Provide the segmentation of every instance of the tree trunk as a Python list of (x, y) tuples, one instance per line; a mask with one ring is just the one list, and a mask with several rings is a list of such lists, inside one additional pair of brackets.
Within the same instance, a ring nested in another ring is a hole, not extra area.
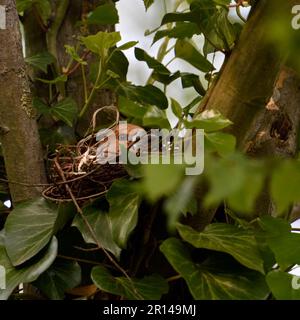
[[(1, 4), (6, 6), (6, 20), (7, 24), (5, 30), (0, 30), (0, 55), (1, 59), (0, 64), (0, 90), (1, 94), (0, 105), (0, 117), (1, 139), (7, 175), (10, 182), (10, 190), (13, 202), (17, 202), (35, 197), (41, 194), (41, 188), (36, 186), (25, 186), (24, 184), (32, 185), (46, 182), (42, 152), (35, 116), (32, 106), (32, 99), (29, 85), (25, 69), (25, 65), (22, 50), (22, 40), (19, 25), (19, 20), (16, 8), (15, 0), (2, 0)], [(22, 184), (14, 183), (18, 182)]]

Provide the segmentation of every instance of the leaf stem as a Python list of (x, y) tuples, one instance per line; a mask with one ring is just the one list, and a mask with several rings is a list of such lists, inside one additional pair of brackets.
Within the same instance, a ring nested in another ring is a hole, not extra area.
[(99, 60), (99, 65), (96, 80), (91, 92), (84, 105), (79, 115), (79, 118), (82, 118), (85, 113), (90, 105), (91, 102), (94, 96), (98, 86), (99, 86), (98, 84), (101, 78), (102, 64), (102, 59)]
[(85, 103), (87, 102), (88, 98), (87, 88), (87, 84), (85, 72), (85, 68), (83, 64), (81, 64), (81, 69), (83, 82), (84, 92), (84, 98)]

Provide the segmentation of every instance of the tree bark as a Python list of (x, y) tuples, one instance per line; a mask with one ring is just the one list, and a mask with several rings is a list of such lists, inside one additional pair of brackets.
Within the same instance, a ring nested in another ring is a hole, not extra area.
[[(41, 194), (41, 188), (33, 185), (38, 184), (45, 183), (46, 181), (42, 152), (35, 116), (32, 106), (32, 99), (29, 85), (25, 69), (25, 65), (22, 50), (22, 40), (19, 26), (19, 22), (15, 0), (1, 0), (0, 4), (6, 6), (6, 20), (7, 24), (5, 30), (0, 30), (0, 69), (0, 117), (1, 139), (7, 175), (10, 182), (10, 192), (14, 203), (36, 197)], [(33, 186), (25, 186), (24, 183), (29, 185)]]

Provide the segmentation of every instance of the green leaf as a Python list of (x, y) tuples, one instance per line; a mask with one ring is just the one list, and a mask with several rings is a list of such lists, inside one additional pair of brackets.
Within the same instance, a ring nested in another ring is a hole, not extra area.
[(233, 257), (240, 263), (246, 267), (260, 272), (264, 275), (264, 261), (260, 253), (259, 248), (254, 232), (242, 229), (236, 226), (223, 223), (214, 223), (207, 226), (203, 232), (199, 232), (188, 226), (178, 224), (177, 229), (181, 237), (196, 248), (202, 248), (222, 252), (229, 254)]
[(67, 45), (65, 45), (66, 53), (70, 55), (73, 59), (74, 60), (79, 63), (83, 65), (87, 65), (87, 62), (82, 59), (78, 54), (76, 51), (76, 50), (73, 46)]
[(177, 40), (175, 47), (175, 53), (176, 57), (184, 60), (189, 63), (196, 68), (203, 72), (207, 72), (212, 71), (214, 70), (214, 66), (197, 50), (194, 46), (187, 41), (185, 40)]
[[(113, 227), (110, 217), (108, 213), (103, 211), (92, 205), (83, 208), (83, 213), (90, 225), (93, 229), (98, 241), (102, 247), (114, 254), (117, 259), (121, 258), (120, 257), (121, 249), (115, 242), (113, 238)], [(96, 242), (82, 218), (78, 214), (73, 221), (72, 225), (78, 228), (82, 235), (85, 242), (97, 244)]]
[(184, 213), (189, 212), (189, 208), (190, 204), (194, 202), (194, 193), (196, 186), (198, 182), (198, 176), (193, 176), (191, 177), (186, 177), (182, 183), (178, 188), (174, 194), (168, 197), (164, 204), (164, 208), (168, 216), (168, 226), (171, 230), (175, 229), (175, 225), (179, 218), (181, 213), (186, 214)]
[(231, 125), (232, 123), (231, 121), (225, 118), (218, 112), (212, 111), (214, 110), (208, 110), (210, 111), (205, 111), (195, 116), (192, 121), (188, 122), (189, 121), (185, 121), (185, 124), (186, 128), (193, 128), (202, 129), (209, 133), (210, 132), (217, 131), (225, 128)]
[(152, 107), (149, 107), (143, 119), (143, 125), (147, 127), (156, 128), (164, 128), (168, 129), (170, 128), (170, 124), (167, 117), (165, 112), (154, 106), (150, 106)]
[(116, 50), (121, 50), (121, 51), (130, 49), (131, 48), (138, 44), (138, 41), (131, 41), (127, 42), (116, 48)]
[(108, 4), (101, 5), (99, 6), (89, 14), (87, 20), (88, 24), (97, 25), (113, 25), (119, 23), (119, 19), (118, 12), (115, 6), (116, 5), (112, 3), (108, 3)]
[[(280, 271), (273, 271), (269, 273), (268, 274), (266, 278), (267, 283), (271, 290), (274, 297), (278, 300), (300, 300), (299, 279), (299, 277)], [(295, 287), (294, 289), (293, 287), (293, 282)]]
[(55, 62), (55, 58), (49, 53), (47, 52), (43, 52), (30, 57), (25, 58), (25, 62), (36, 68), (37, 68), (45, 73), (47, 73), (47, 66)]
[(181, 120), (182, 116), (183, 111), (181, 106), (175, 99), (171, 99), (171, 107), (174, 114), (179, 120), (180, 118)]
[(69, 97), (62, 100), (57, 104), (50, 109), (52, 116), (53, 116), (63, 121), (68, 125), (72, 127), (75, 120), (77, 116), (78, 111), (76, 102), (71, 98), (70, 99)]
[(57, 240), (54, 236), (50, 243), (47, 247), (45, 251), (39, 258), (39, 260), (26, 265), (21, 268), (15, 268), (12, 264), (7, 254), (3, 241), (0, 240), (0, 263), (6, 270), (6, 289), (0, 289), (0, 300), (4, 300), (8, 299), (11, 294), (16, 287), (21, 283), (27, 283), (35, 281), (43, 272), (48, 269), (55, 259), (57, 254), (57, 249), (58, 247)]
[(17, 7), (17, 11), (21, 14), (23, 14), (26, 10), (31, 9), (34, 5), (40, 15), (45, 25), (47, 22), (47, 18), (48, 20), (51, 14), (51, 6), (49, 0), (17, 0), (16, 3)]
[(273, 197), (276, 204), (277, 208), (279, 214), (283, 213), (293, 202), (300, 202), (300, 163), (293, 161), (282, 161), (277, 168), (273, 172), (271, 183), (271, 193)]
[[(129, 63), (124, 53), (120, 51), (114, 51), (109, 60), (107, 64), (107, 69), (110, 70), (119, 76), (118, 82), (122, 81), (120, 82), (126, 81), (126, 79), (128, 71)], [(114, 90), (118, 85), (118, 83), (116, 83), (113, 87)]]
[(139, 195), (135, 191), (132, 186), (132, 183), (126, 180), (118, 180), (113, 183), (110, 189), (107, 194), (107, 199), (110, 205), (108, 217), (112, 230), (113, 239), (118, 246), (122, 248), (126, 248), (128, 239), (132, 232), (135, 228), (137, 224), (138, 218), (138, 208), (140, 201)]
[(201, 96), (204, 96), (206, 92), (206, 91), (203, 86), (198, 75), (193, 74), (189, 73), (181, 73), (181, 79), (182, 87), (185, 88), (193, 87)]
[(192, 36), (201, 33), (198, 27), (195, 23), (177, 22), (175, 27), (171, 29), (161, 30), (157, 31), (154, 36), (153, 43), (153, 44), (159, 40), (164, 37), (180, 39), (190, 38), (194, 37)]
[(56, 260), (47, 271), (40, 275), (38, 279), (34, 282), (34, 286), (35, 286), (45, 294), (49, 299), (54, 300), (63, 300), (65, 295), (65, 290), (71, 289), (75, 287), (81, 283), (81, 268), (77, 262)]
[(43, 198), (39, 198), (18, 204), (17, 204), (8, 217), (5, 224), (5, 242), (7, 253), (13, 265), (18, 266), (36, 255), (39, 251), (45, 247), (53, 235), (53, 230), (58, 212), (57, 207), (53, 204), (48, 202)]
[(179, 165), (171, 164), (148, 164), (142, 166), (143, 175), (142, 190), (146, 195), (149, 200), (153, 202), (164, 196), (168, 196), (174, 191), (175, 191), (183, 176), (183, 166)]
[(228, 19), (228, 12), (227, 8), (222, 10), (221, 10), (219, 14), (217, 16), (216, 23), (215, 25), (219, 36), (223, 41), (225, 45), (225, 50), (230, 51), (234, 46), (234, 45), (236, 38), (236, 34), (235, 30), (233, 26)]
[(158, 107), (160, 109), (167, 109), (168, 107), (168, 101), (164, 93), (158, 88), (152, 85), (140, 86), (135, 86), (130, 84), (124, 83), (125, 84), (121, 84), (118, 93), (123, 96), (130, 100), (146, 105), (150, 105)]
[(230, 207), (238, 212), (240, 217), (253, 219), (254, 217), (247, 215), (253, 212), (255, 201), (262, 189), (265, 178), (265, 174), (264, 169), (259, 162), (243, 158), (241, 155), (233, 154), (227, 158), (221, 159), (217, 161), (211, 160), (206, 161), (207, 164), (206, 173), (210, 183), (211, 188), (205, 199), (205, 204), (209, 205), (215, 205), (224, 200), (228, 200)]
[(118, 100), (118, 106), (121, 113), (128, 117), (133, 117), (138, 119), (142, 119), (146, 113), (147, 111), (147, 109), (142, 105), (129, 100), (124, 97), (120, 96)]
[(146, 62), (149, 68), (153, 69), (152, 78), (162, 83), (167, 84), (168, 84), (175, 80), (180, 76), (180, 75), (179, 71), (173, 74), (161, 63), (154, 58), (150, 56), (143, 50), (139, 48), (135, 48), (135, 56), (137, 60)]
[(208, 259), (203, 264), (195, 263), (192, 259), (189, 250), (179, 239), (171, 238), (163, 242), (160, 249), (174, 269), (184, 278), (194, 299), (199, 300), (253, 300), (264, 299), (268, 296), (269, 290), (264, 280), (264, 276), (257, 272), (253, 271), (241, 266), (228, 256), (222, 254), (216, 255)]
[(290, 227), (288, 222), (282, 219), (275, 218), (269, 217), (263, 217), (259, 219), (259, 223), (265, 232), (264, 236), (270, 249), (274, 252), (276, 260), (279, 265), (283, 269), (295, 264), (300, 264), (300, 234), (296, 233), (291, 233)]
[(135, 48), (135, 56), (137, 60), (146, 62), (149, 68), (154, 69), (156, 72), (168, 75), (170, 74), (170, 71), (161, 63), (154, 58), (150, 56), (143, 50), (139, 48)]
[(55, 222), (54, 229), (54, 234), (55, 234), (63, 229), (66, 225), (69, 222), (73, 219), (77, 212), (76, 208), (73, 202), (62, 202), (58, 204), (58, 214), (57, 218)]
[(17, 0), (16, 3), (17, 7), (17, 11), (20, 13), (22, 13), (26, 10), (32, 7), (33, 3), (33, 1), (31, 0)]
[(213, 133), (206, 133), (205, 136), (205, 141), (206, 147), (210, 148), (215, 151), (222, 156), (225, 156), (231, 153), (235, 150), (236, 144), (236, 139), (233, 135), (221, 132), (215, 132)]
[(115, 46), (121, 39), (120, 33), (118, 32), (103, 32), (101, 31), (96, 34), (85, 37), (81, 37), (82, 44), (83, 43), (86, 47), (86, 48), (95, 53), (98, 54), (103, 57), (106, 57), (109, 49)]
[(38, 112), (39, 113), (45, 115), (51, 114), (50, 113), (50, 107), (45, 104), (40, 98), (36, 97), (34, 97), (32, 102), (33, 106)]
[(197, 16), (191, 12), (187, 12), (183, 13), (173, 12), (175, 13), (167, 13), (163, 18), (161, 24), (162, 25), (173, 22), (196, 22), (197, 20)]
[(154, 0), (143, 0), (144, 4), (146, 10), (148, 10), (150, 7), (154, 2)]
[(166, 281), (160, 275), (155, 275), (147, 276), (141, 279), (132, 278), (130, 282), (126, 277), (116, 277), (112, 276), (110, 272), (106, 268), (102, 266), (97, 266), (92, 269), (91, 277), (96, 286), (101, 290), (107, 292), (111, 293), (115, 295), (125, 297), (132, 300), (159, 300), (163, 294), (168, 293), (168, 285)]

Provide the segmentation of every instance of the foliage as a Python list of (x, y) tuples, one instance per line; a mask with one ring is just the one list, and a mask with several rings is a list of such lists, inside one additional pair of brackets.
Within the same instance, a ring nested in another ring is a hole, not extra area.
[[(66, 144), (81, 135), (75, 128), (91, 107), (96, 91), (103, 89), (114, 91), (118, 98), (118, 108), (123, 118), (146, 128), (172, 128), (165, 110), (170, 109), (176, 119), (175, 127), (182, 131), (189, 129), (203, 129), (205, 142), (205, 169), (202, 175), (190, 177), (183, 175), (187, 165), (164, 164), (127, 167), (128, 177), (114, 181), (105, 195), (82, 205), (82, 213), (73, 206), (56, 205), (41, 197), (15, 206), (8, 216), (0, 236), (0, 264), (7, 269), (7, 290), (0, 290), (0, 299), (22, 298), (21, 294), (14, 293), (14, 289), (21, 283), (31, 282), (48, 299), (63, 299), (67, 296), (73, 298), (71, 289), (93, 283), (98, 288), (91, 298), (102, 292), (128, 299), (157, 299), (174, 297), (173, 287), (167, 282), (183, 279), (194, 299), (300, 299), (299, 292), (291, 287), (293, 276), (289, 273), (300, 261), (300, 234), (290, 232), (290, 206), (300, 201), (300, 164), (298, 160), (273, 159), (252, 159), (236, 150), (236, 138), (227, 131), (233, 123), (216, 111), (197, 112), (196, 108), (213, 84), (216, 70), (210, 54), (222, 53), (228, 56), (234, 48), (243, 27), (243, 21), (233, 22), (228, 18), (230, 0), (184, 0), (176, 2), (174, 10), (166, 13), (157, 29), (153, 33), (153, 43), (160, 42), (159, 55), (151, 57), (135, 40), (121, 45), (121, 32), (100, 31), (93, 34), (81, 34), (74, 47), (68, 44), (64, 46), (70, 60), (69, 65), (56, 67), (60, 63), (51, 52), (41, 52), (25, 60), (38, 74), (33, 83), (47, 89), (45, 96), (35, 96), (33, 102), (38, 119), (51, 120), (55, 128), (41, 125), (40, 131), (44, 149), (54, 151), (58, 140)], [(89, 13), (84, 24), (96, 26), (118, 24), (119, 18), (115, 3), (109, 2), (99, 6)], [(149, 80), (142, 86), (127, 81), (128, 62), (124, 51), (134, 47), (135, 58), (152, 72)], [(51, 10), (50, 1), (18, 0), (18, 13), (23, 14), (34, 8), (46, 26), (49, 21)], [(166, 92), (169, 84), (179, 79), (183, 89), (194, 88), (195, 97), (189, 105), (183, 106)], [(70, 83), (73, 71), (81, 70), (83, 93), (83, 105), (77, 105), (74, 97), (66, 95), (65, 89)], [(276, 217), (258, 216), (256, 210), (257, 201), (264, 187), (269, 192), (276, 210)], [(218, 207), (223, 212), (202, 230), (185, 224), (186, 219), (195, 218), (199, 212), (217, 211)], [(181, 71), (171, 72), (164, 58), (171, 50), (175, 58), (183, 60), (196, 69), (198, 74)], [(0, 189), (1, 202), (9, 198), (7, 191)], [(145, 9), (150, 10), (155, 1), (144, 0)], [(202, 49), (196, 40), (199, 35), (205, 37)], [(174, 47), (169, 42), (170, 38), (174, 40)], [(97, 264), (92, 269), (88, 263)], [(211, 79), (207, 84), (204, 79)]]

